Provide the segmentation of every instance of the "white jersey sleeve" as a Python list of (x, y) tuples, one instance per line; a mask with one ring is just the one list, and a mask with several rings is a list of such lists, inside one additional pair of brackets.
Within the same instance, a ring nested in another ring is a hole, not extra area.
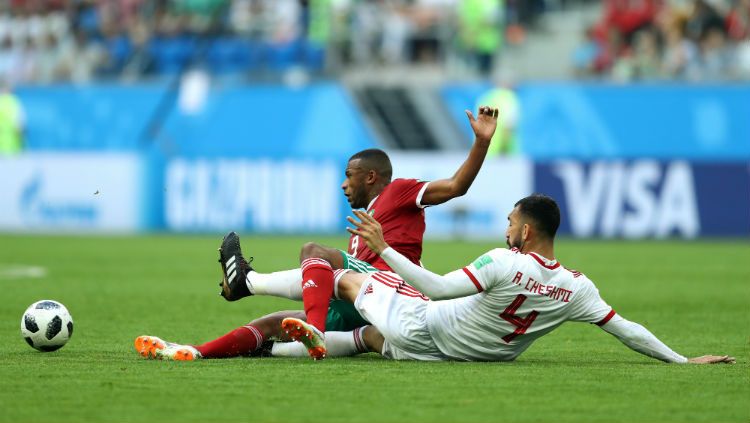
[(624, 344), (635, 351), (650, 357), (658, 359), (665, 362), (674, 363), (687, 363), (688, 359), (672, 350), (644, 327), (636, 323), (627, 320), (617, 315), (606, 324), (602, 325), (602, 329), (616, 337)]
[(411, 262), (405, 257), (389, 246), (380, 255), (387, 264), (408, 283), (430, 299), (435, 300), (442, 300), (463, 297), (475, 294), (482, 291), (481, 287), (477, 285), (475, 281), (471, 279), (469, 274), (463, 270), (457, 270), (449, 273), (443, 276), (436, 274)]
[(577, 293), (571, 301), (570, 308), (570, 320), (575, 321), (591, 323), (601, 326), (607, 323), (616, 313), (611, 306), (610, 306), (601, 298), (598, 290), (590, 280), (586, 279)]
[(501, 249), (499, 248), (490, 251), (484, 254), (462, 269), (469, 279), (475, 286), (478, 292), (485, 291), (493, 287), (507, 284), (512, 267), (514, 255), (518, 254), (516, 250)]

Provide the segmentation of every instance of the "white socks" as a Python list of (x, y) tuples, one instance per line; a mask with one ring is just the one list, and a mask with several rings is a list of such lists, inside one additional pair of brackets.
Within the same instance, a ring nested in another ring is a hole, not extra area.
[(248, 272), (246, 281), (249, 291), (255, 295), (265, 295), (274, 296), (301, 301), (302, 299), (302, 289), (301, 285), (302, 277), (302, 272), (300, 268), (295, 269), (264, 274), (253, 271)]
[[(325, 333), (325, 341), (327, 352), (326, 357), (345, 357), (367, 352), (368, 350), (364, 343), (362, 336), (365, 327), (361, 327), (349, 332), (344, 332), (330, 331)], [(280, 357), (308, 357), (308, 352), (304, 345), (299, 342), (274, 342), (271, 352), (273, 356)]]
[[(302, 270), (298, 268), (294, 269), (264, 274), (255, 271), (251, 271), (247, 273), (246, 283), (250, 292), (254, 295), (264, 295), (280, 297), (298, 301), (302, 301)], [(334, 272), (334, 297), (338, 298), (338, 283), (340, 279), (348, 270), (344, 269), (339, 269)]]

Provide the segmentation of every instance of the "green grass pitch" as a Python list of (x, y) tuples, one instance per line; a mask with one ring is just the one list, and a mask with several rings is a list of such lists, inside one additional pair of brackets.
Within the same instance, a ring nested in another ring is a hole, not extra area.
[[(562, 240), (557, 245), (557, 257), (565, 266), (583, 271), (597, 284), (603, 296), (622, 316), (643, 324), (670, 346), (685, 355), (730, 354), (737, 358), (738, 364), (709, 366), (667, 365), (632, 352), (594, 325), (569, 323), (536, 343), (514, 363), (424, 363), (387, 361), (374, 354), (315, 362), (306, 359), (248, 358), (181, 363), (143, 360), (133, 349), (133, 338), (145, 333), (188, 344), (209, 340), (268, 312), (302, 307), (300, 303), (274, 298), (252, 298), (228, 304), (218, 294), (219, 269), (216, 250), (221, 236), (166, 236), (110, 237), (1, 235), (0, 240), (0, 422), (478, 422), (750, 422), (749, 338), (750, 334), (750, 243), (743, 241), (657, 242), (582, 241)], [(67, 305), (75, 320), (75, 333), (68, 345), (55, 353), (37, 353), (19, 335), (19, 321), (26, 306), (39, 299), (55, 299)], [(295, 267), (299, 248), (306, 239), (295, 237), (243, 237), (243, 246), (261, 272)], [(439, 273), (459, 268), (492, 247), (491, 243), (429, 242), (425, 244), (424, 264)], [(8, 265), (35, 265), (46, 269), (45, 277), (29, 278), (9, 274)], [(345, 246), (343, 237), (318, 240), (333, 246)]]

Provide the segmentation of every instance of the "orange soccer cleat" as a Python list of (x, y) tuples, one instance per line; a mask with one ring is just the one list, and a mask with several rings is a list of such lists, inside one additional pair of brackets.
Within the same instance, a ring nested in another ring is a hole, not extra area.
[(162, 359), (182, 361), (191, 361), (202, 358), (200, 352), (194, 347), (187, 345), (182, 345), (165, 341), (157, 337), (153, 336), (141, 335), (134, 340), (134, 345), (139, 354), (148, 359)]
[(324, 334), (313, 326), (299, 319), (293, 318), (285, 318), (282, 322), (282, 328), (293, 340), (301, 342), (307, 348), (309, 356), (316, 360), (320, 360), (326, 357), (327, 349), (326, 351)]

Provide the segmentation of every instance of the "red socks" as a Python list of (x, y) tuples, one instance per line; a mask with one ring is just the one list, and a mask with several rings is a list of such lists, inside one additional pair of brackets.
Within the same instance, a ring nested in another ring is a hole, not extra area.
[(304, 260), (301, 264), (303, 280), (302, 281), (302, 294), (307, 323), (312, 325), (322, 332), (325, 332), (325, 324), (329, 306), (329, 302), (333, 294), (334, 286), (334, 280), (333, 271), (330, 265), (327, 261), (317, 258), (309, 258)]
[(257, 328), (248, 324), (238, 328), (214, 340), (195, 347), (201, 354), (205, 358), (225, 358), (234, 357), (247, 354), (259, 348), (265, 339), (263, 333)]

